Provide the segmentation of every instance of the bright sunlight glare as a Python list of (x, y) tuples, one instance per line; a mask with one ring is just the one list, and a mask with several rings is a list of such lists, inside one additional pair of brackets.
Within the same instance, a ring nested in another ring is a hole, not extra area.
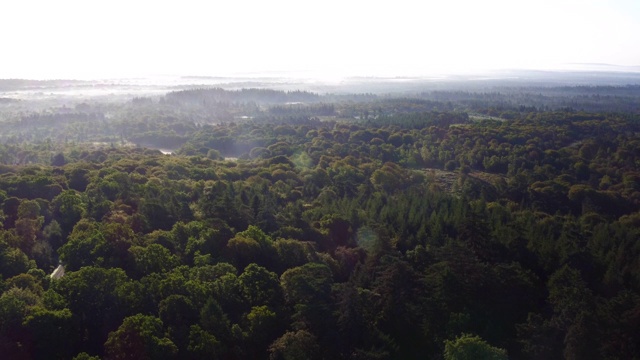
[(395, 76), (474, 72), (491, 69), (520, 68), (551, 68), (575, 64), (591, 63), (640, 66), (640, 5), (632, 0), (599, 1), (551, 0), (523, 1), (489, 0), (480, 2), (471, 0), (433, 1), (328, 1), (304, 3), (289, 0), (214, 2), (189, 0), (175, 1), (132, 1), (116, 0), (107, 2), (23, 0), (5, 3), (0, 29), (3, 37), (0, 78), (70, 78), (125, 77), (155, 75), (221, 75), (275, 72), (311, 73), (335, 79), (345, 76)]

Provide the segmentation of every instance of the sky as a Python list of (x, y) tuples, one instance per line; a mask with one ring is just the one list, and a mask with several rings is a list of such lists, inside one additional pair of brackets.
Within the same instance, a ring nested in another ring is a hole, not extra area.
[(259, 73), (277, 74), (281, 73), (314, 74), (319, 77), (436, 75), (443, 73), (470, 73), (492, 69), (555, 69), (588, 63), (640, 67), (640, 0), (442, 0), (438, 1), (422, 0), (326, 0), (320, 1), (266, 0), (170, 0), (113, 0), (107, 1), (65, 0), (21, 0), (4, 2), (0, 20), (0, 78), (74, 78), (79, 79), (167, 75), (220, 76)]

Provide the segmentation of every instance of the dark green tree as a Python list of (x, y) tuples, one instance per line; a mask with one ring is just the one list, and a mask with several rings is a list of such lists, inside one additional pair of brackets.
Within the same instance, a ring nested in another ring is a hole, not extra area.
[(138, 314), (124, 319), (121, 325), (114, 331), (109, 333), (108, 339), (105, 343), (105, 359), (123, 359), (173, 359), (176, 357), (178, 350), (176, 346), (171, 340), (164, 336), (163, 329), (163, 324), (161, 320), (155, 317), (147, 315)]

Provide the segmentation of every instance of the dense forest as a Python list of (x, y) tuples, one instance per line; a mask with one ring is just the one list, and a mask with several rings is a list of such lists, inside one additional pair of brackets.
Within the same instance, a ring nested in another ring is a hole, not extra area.
[[(0, 352), (6, 359), (626, 359), (640, 358), (640, 87), (580, 87), (494, 89), (488, 92), (438, 91), (396, 95), (354, 94), (318, 94), (305, 91), (205, 88), (180, 90), (157, 97), (138, 97), (125, 102), (88, 101), (30, 111), (21, 100), (0, 102)], [(60, 264), (65, 272), (51, 275)]]

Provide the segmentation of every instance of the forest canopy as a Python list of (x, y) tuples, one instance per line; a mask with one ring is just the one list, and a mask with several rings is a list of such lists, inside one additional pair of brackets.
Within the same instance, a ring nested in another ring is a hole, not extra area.
[[(25, 111), (21, 102), (1, 102), (0, 174), (0, 352), (11, 359), (211, 359), (482, 359), (635, 359), (640, 357), (640, 245), (640, 123), (638, 86), (612, 87), (501, 88), (491, 92), (437, 91), (397, 95), (331, 94), (263, 89), (188, 88), (157, 97), (137, 97), (124, 102), (83, 101), (74, 105)], [(50, 277), (59, 264), (65, 268), (63, 277)]]

